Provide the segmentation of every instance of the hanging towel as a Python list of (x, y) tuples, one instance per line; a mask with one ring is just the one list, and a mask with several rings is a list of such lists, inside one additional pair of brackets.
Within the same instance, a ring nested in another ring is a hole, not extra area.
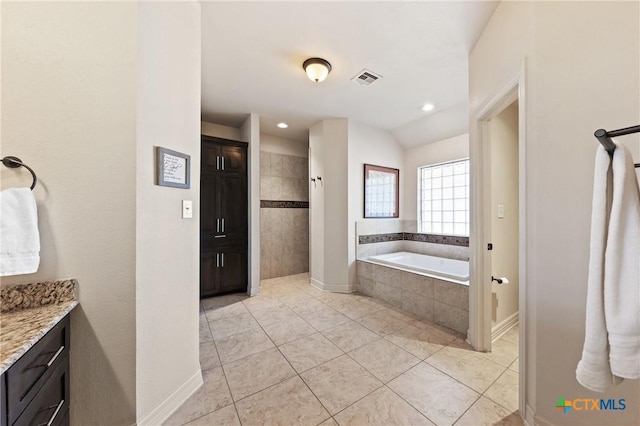
[(585, 341), (581, 360), (578, 365), (576, 373), (577, 380), (585, 387), (593, 391), (604, 392), (612, 385), (618, 384), (625, 378), (640, 378), (640, 195), (630, 154), (624, 145), (617, 145), (612, 161), (603, 146), (598, 148), (595, 169), (587, 298)]
[(576, 371), (576, 378), (581, 385), (594, 391), (603, 392), (613, 384), (618, 383), (622, 380), (612, 375), (609, 360), (609, 354), (608, 339), (605, 316), (604, 293), (605, 251), (608, 233), (609, 214), (612, 196), (612, 174), (610, 157), (606, 150), (600, 145), (596, 154), (592, 208), (590, 254), (587, 293), (585, 339), (582, 356)]
[(0, 192), (0, 276), (16, 275), (36, 272), (38, 268), (40, 259), (39, 255), (40, 247), (36, 203), (32, 191), (28, 188), (10, 188)]
[(629, 379), (640, 379), (640, 191), (631, 154), (624, 145), (618, 145), (614, 153), (612, 168), (613, 172), (613, 197), (605, 257), (604, 289), (605, 293), (605, 314), (609, 339), (611, 372), (616, 376)]

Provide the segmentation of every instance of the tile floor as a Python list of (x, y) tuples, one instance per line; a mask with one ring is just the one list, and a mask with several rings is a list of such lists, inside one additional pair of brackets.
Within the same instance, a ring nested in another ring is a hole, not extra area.
[(320, 291), (310, 286), (308, 273), (263, 281), (260, 296), (232, 295), (202, 300), (200, 327), (200, 360), (205, 384), (170, 417), (165, 425), (433, 425), (523, 425), (518, 413), (518, 331), (515, 327), (494, 344), (493, 353), (475, 353), (456, 332), (418, 320), (375, 299), (356, 294), (339, 294)]

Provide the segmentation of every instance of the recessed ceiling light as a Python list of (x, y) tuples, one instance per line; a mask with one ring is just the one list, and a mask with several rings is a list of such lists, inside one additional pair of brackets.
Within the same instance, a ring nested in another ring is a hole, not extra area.
[(281, 122), (277, 124), (277, 128), (278, 127), (283, 129), (288, 128), (288, 124), (284, 123), (285, 122)]
[(426, 104), (422, 106), (422, 110), (426, 112), (432, 111), (434, 109), (434, 105), (429, 103)]

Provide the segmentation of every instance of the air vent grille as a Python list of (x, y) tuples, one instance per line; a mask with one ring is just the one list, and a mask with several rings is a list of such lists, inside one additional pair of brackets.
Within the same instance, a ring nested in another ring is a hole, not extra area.
[(371, 71), (366, 69), (364, 69), (351, 79), (353, 81), (363, 85), (368, 86), (382, 78), (382, 76)]

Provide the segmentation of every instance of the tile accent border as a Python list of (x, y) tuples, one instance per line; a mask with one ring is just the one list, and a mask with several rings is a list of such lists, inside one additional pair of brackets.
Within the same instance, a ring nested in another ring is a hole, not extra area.
[(287, 201), (265, 200), (260, 200), (260, 208), (309, 208), (309, 201)]
[(393, 233), (364, 235), (360, 235), (358, 240), (359, 244), (370, 244), (384, 242), (408, 240), (409, 241), (423, 242), (441, 244), (461, 246), (469, 247), (469, 237), (449, 236), (441, 235), (410, 233), (404, 232), (406, 233)]
[(73, 279), (35, 283), (23, 284), (0, 288), (0, 312), (5, 313), (20, 309), (29, 309), (54, 304), (59, 304), (76, 300), (77, 281)]

